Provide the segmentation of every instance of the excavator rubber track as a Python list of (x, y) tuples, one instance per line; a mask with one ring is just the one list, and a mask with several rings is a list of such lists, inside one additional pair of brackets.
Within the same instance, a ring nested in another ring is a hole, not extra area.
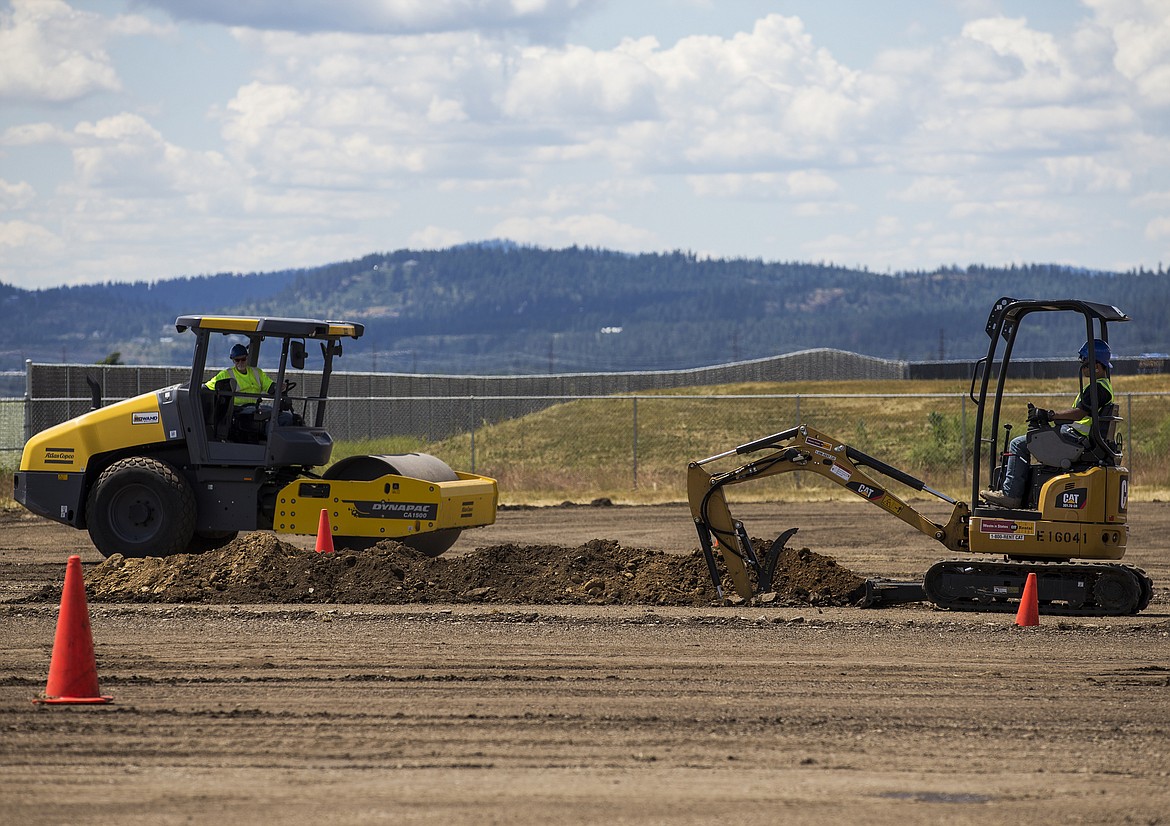
[(971, 559), (947, 559), (934, 564), (925, 575), (923, 585), (927, 598), (938, 607), (955, 611), (1016, 612), (1028, 573), (1036, 573), (1040, 612), (1045, 615), (1082, 616), (1122, 616), (1136, 614), (1148, 606), (1153, 594), (1153, 581), (1141, 568), (1122, 564), (1031, 561), (991, 561)]

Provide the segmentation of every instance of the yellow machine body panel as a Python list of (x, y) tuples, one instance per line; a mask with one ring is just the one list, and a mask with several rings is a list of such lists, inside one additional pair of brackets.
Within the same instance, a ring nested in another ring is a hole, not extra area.
[(1011, 557), (1100, 560), (1118, 560), (1124, 556), (1128, 537), (1127, 515), (1129, 472), (1124, 467), (1095, 467), (1084, 471), (1059, 475), (1047, 481), (1041, 489), (1038, 519), (976, 515), (971, 517), (969, 531), (970, 551), (978, 553), (1001, 554)]
[(318, 531), (321, 509), (328, 512), (331, 529), (334, 535), (373, 538), (401, 538), (431, 531), (479, 527), (494, 524), (498, 500), (498, 487), (495, 479), (457, 471), (458, 480), (437, 482), (390, 474), (372, 480), (300, 479), (284, 487), (278, 496), (273, 528), (277, 531), (299, 534), (314, 534)]
[(20, 472), (78, 473), (85, 471), (92, 456), (120, 449), (166, 441), (157, 395), (151, 392), (95, 410), (42, 431), (31, 437), (23, 449)]

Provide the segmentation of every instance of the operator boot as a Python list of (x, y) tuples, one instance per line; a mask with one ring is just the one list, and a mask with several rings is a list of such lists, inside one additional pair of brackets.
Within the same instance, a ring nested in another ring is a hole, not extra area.
[(986, 502), (994, 506), (1009, 509), (1018, 509), (1021, 505), (1021, 499), (1007, 496), (1002, 491), (982, 490), (979, 496)]

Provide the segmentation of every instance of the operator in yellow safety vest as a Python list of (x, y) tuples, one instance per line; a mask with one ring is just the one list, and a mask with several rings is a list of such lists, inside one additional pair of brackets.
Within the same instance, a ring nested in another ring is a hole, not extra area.
[[(271, 395), (275, 382), (260, 367), (248, 365), (249, 355), (248, 350), (244, 345), (237, 343), (231, 349), (229, 355), (234, 366), (222, 370), (206, 383), (207, 388), (214, 390), (218, 382), (228, 380), (234, 392), (244, 394)], [(259, 410), (271, 408), (267, 405), (261, 406), (258, 398), (246, 395), (236, 395), (233, 400), (235, 407), (234, 413), (236, 417), (245, 416), (254, 417)], [(292, 423), (293, 419), (291, 412), (282, 410), (278, 418), (278, 424), (285, 425)]]
[[(217, 383), (224, 380), (230, 380), (233, 391), (260, 395), (270, 392), (274, 382), (261, 368), (248, 366), (248, 350), (244, 345), (236, 343), (231, 349), (230, 356), (233, 366), (220, 371), (205, 385), (210, 389), (215, 389)], [(234, 403), (238, 406), (257, 404), (258, 400), (247, 396), (235, 396)]]
[[(1079, 352), (1081, 364), (1081, 389), (1070, 409), (1058, 411), (1047, 411), (1047, 420), (1065, 423), (1060, 426), (1063, 433), (1086, 440), (1092, 425), (1090, 384), (1095, 382), (1097, 386), (1098, 415), (1102, 414), (1113, 401), (1114, 393), (1110, 379), (1111, 363), (1111, 349), (1106, 341), (1095, 339), (1082, 346)], [(1012, 439), (1008, 449), (1003, 482), (1000, 490), (982, 490), (979, 495), (984, 501), (994, 506), (1012, 509), (1020, 508), (1029, 482), (1031, 457), (1025, 434)]]

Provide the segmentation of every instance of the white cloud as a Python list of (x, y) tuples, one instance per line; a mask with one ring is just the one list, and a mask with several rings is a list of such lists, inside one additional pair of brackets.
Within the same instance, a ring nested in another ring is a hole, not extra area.
[(830, 176), (816, 171), (799, 171), (788, 174), (787, 178), (790, 194), (797, 197), (821, 197), (838, 193), (842, 189), (837, 181)]
[(958, 178), (947, 176), (925, 176), (914, 179), (903, 191), (893, 193), (892, 197), (903, 201), (924, 203), (947, 202), (955, 202), (964, 196)]
[(695, 194), (704, 197), (768, 199), (821, 199), (838, 194), (842, 187), (830, 176), (814, 170), (786, 173), (732, 173), (712, 175), (697, 175), (687, 176), (687, 180)]
[(654, 249), (658, 242), (652, 233), (644, 229), (620, 222), (607, 215), (599, 214), (577, 214), (556, 218), (545, 216), (517, 216), (500, 221), (489, 233), (489, 237), (507, 238), (522, 243), (553, 247), (561, 247), (573, 245), (593, 246), (630, 251)]
[(78, 125), (75, 132), (83, 144), (72, 149), (76, 176), (76, 185), (83, 188), (110, 190), (152, 199), (169, 194), (187, 194), (220, 190), (234, 179), (234, 173), (224, 158), (217, 153), (191, 151), (165, 141), (160, 133), (139, 115), (122, 113), (93, 123), (86, 122)]
[(17, 147), (51, 144), (67, 144), (73, 142), (74, 136), (69, 132), (56, 125), (44, 122), (17, 125), (7, 128), (0, 135), (0, 146)]
[[(268, 61), (259, 73), (263, 79), (242, 86), (221, 113), (224, 136), (232, 156), (249, 165), (256, 176), (272, 183), (346, 188), (395, 186), (415, 175), (447, 176), (473, 167), (476, 177), (492, 177), (493, 145), (506, 143), (489, 136), (501, 119), (491, 102), (499, 93), (502, 78), (500, 44), (463, 34), (391, 38), (350, 35), (301, 35), (238, 32), (241, 42), (262, 50)], [(517, 175), (514, 165), (506, 174)]]
[(45, 252), (51, 249), (59, 250), (61, 246), (60, 240), (51, 232), (42, 226), (28, 222), (18, 221), (0, 222), (0, 247), (15, 248), (30, 248)]
[(1117, 166), (1107, 164), (1093, 157), (1074, 157), (1046, 159), (1044, 165), (1048, 173), (1060, 189), (1067, 192), (1075, 191), (1088, 193), (1121, 192), (1130, 190), (1133, 176), (1130, 170)]
[(563, 29), (575, 18), (599, 4), (600, 0), (416, 0), (335, 0), (325, 3), (314, 0), (198, 0), (143, 0), (177, 18), (264, 30), (304, 32), (343, 32), (389, 34), (412, 34), (447, 31), (520, 29), (535, 32), (555, 32)]
[(1115, 44), (1114, 65), (1121, 74), (1133, 83), (1141, 96), (1151, 105), (1158, 107), (1170, 106), (1170, 6), (1163, 0), (1083, 0), (1085, 4), (1094, 9), (1098, 23), (1109, 31)]
[(646, 63), (659, 79), (658, 109), (664, 114), (659, 131), (643, 133), (640, 149), (646, 164), (665, 153), (668, 162), (718, 169), (762, 169), (787, 161), (805, 162), (818, 158), (849, 161), (850, 152), (841, 153), (841, 145), (870, 127), (870, 117), (881, 105), (886, 86), (837, 62), (826, 50), (817, 48), (799, 19), (772, 14), (756, 22), (751, 32), (743, 32), (731, 38), (690, 37), (680, 40), (674, 47), (647, 55)]
[(833, 200), (835, 201), (809, 201), (798, 203), (793, 209), (793, 215), (802, 218), (818, 219), (828, 217), (836, 218), (848, 214), (856, 213), (859, 209), (856, 204)]
[(656, 42), (649, 39), (636, 43), (626, 41), (614, 52), (597, 52), (588, 48), (570, 46), (562, 49), (530, 48), (521, 54), (503, 97), (502, 110), (505, 115), (531, 123), (593, 121), (658, 119), (655, 95), (656, 75), (646, 63), (646, 57)]
[(1133, 199), (1134, 204), (1143, 208), (1158, 210), (1170, 210), (1170, 191), (1153, 191), (1145, 193)]
[(31, 185), (23, 181), (15, 183), (10, 183), (4, 179), (0, 179), (0, 211), (9, 211), (23, 208), (32, 203), (35, 196), (35, 190)]
[(550, 215), (568, 213), (613, 212), (654, 198), (658, 191), (652, 179), (643, 177), (631, 178), (610, 178), (589, 182), (547, 186), (531, 193), (528, 185), (523, 194), (508, 201), (504, 201), (482, 208), (485, 214), (510, 214), (517, 213)]
[(1170, 238), (1170, 216), (1164, 216), (1153, 219), (1149, 222), (1145, 229), (1145, 237), (1150, 240), (1158, 240), (1166, 238)]
[[(2, 122), (0, 148), (10, 183), (0, 182), (0, 210), (30, 251), (40, 228), (53, 227), (76, 259), (67, 276), (91, 278), (122, 266), (161, 275), (199, 270), (296, 266), (406, 243), (431, 246), (496, 236), (554, 247), (576, 243), (632, 249), (679, 248), (790, 258), (795, 252), (847, 262), (916, 266), (932, 261), (1023, 260), (1050, 257), (1079, 221), (1085, 230), (1071, 241), (1098, 256), (1093, 265), (1145, 254), (1142, 238), (1161, 238), (1170, 144), (1161, 107), (1169, 93), (1165, 0), (1090, 0), (1059, 15), (1071, 25), (1046, 31), (1036, 20), (998, 16), (995, 0), (967, 4), (984, 15), (954, 31), (920, 30), (863, 64), (825, 49), (817, 33), (795, 17), (771, 13), (724, 37), (634, 26), (610, 49), (543, 37), (600, 8), (600, 3), (568, 0), (386, 0), (210, 2), (145, 1), (174, 15), (242, 27), (215, 35), (216, 58), (248, 66), (237, 80), (223, 80), (209, 112), (219, 135), (194, 135), (166, 114), (200, 77), (143, 83), (111, 39), (139, 32), (160, 33), (143, 18), (78, 12), (59, 0), (20, 0), (0, 15), (0, 46), (15, 44), (26, 63), (13, 69), (8, 50), (0, 48), (0, 94), (11, 97), (18, 81), (32, 102)], [(52, 261), (5, 255), (0, 276), (51, 271)], [(192, 54), (206, 45), (185, 26), (177, 41)], [(1109, 202), (1133, 213), (1093, 221)], [(801, 221), (776, 230), (777, 212)], [(88, 72), (67, 71), (79, 59)]]
[(626, 40), (609, 52), (581, 47), (517, 46), (509, 40), (462, 33), (408, 37), (237, 32), (237, 38), (265, 55), (259, 79), (242, 87), (223, 112), (225, 137), (260, 176), (276, 181), (352, 186), (358, 181), (396, 186), (404, 176), (458, 177), (472, 164), (475, 178), (527, 176), (533, 165), (569, 165), (592, 159), (610, 163), (623, 172), (767, 170), (777, 165), (828, 157), (836, 163), (854, 163), (857, 154), (841, 142), (862, 132), (890, 86), (846, 69), (814, 44), (797, 19), (771, 15), (735, 38), (689, 37), (664, 50), (653, 38)]
[(408, 239), (408, 245), (413, 248), (424, 249), (441, 249), (462, 243), (467, 240), (461, 231), (457, 229), (429, 225), (411, 233)]
[(107, 41), (116, 36), (156, 33), (162, 30), (140, 17), (130, 16), (107, 18), (99, 14), (77, 10), (61, 0), (12, 0), (10, 11), (0, 11), (0, 99), (39, 100), (58, 102), (70, 101), (93, 93), (121, 89), (121, 83), (111, 58), (105, 48)]

